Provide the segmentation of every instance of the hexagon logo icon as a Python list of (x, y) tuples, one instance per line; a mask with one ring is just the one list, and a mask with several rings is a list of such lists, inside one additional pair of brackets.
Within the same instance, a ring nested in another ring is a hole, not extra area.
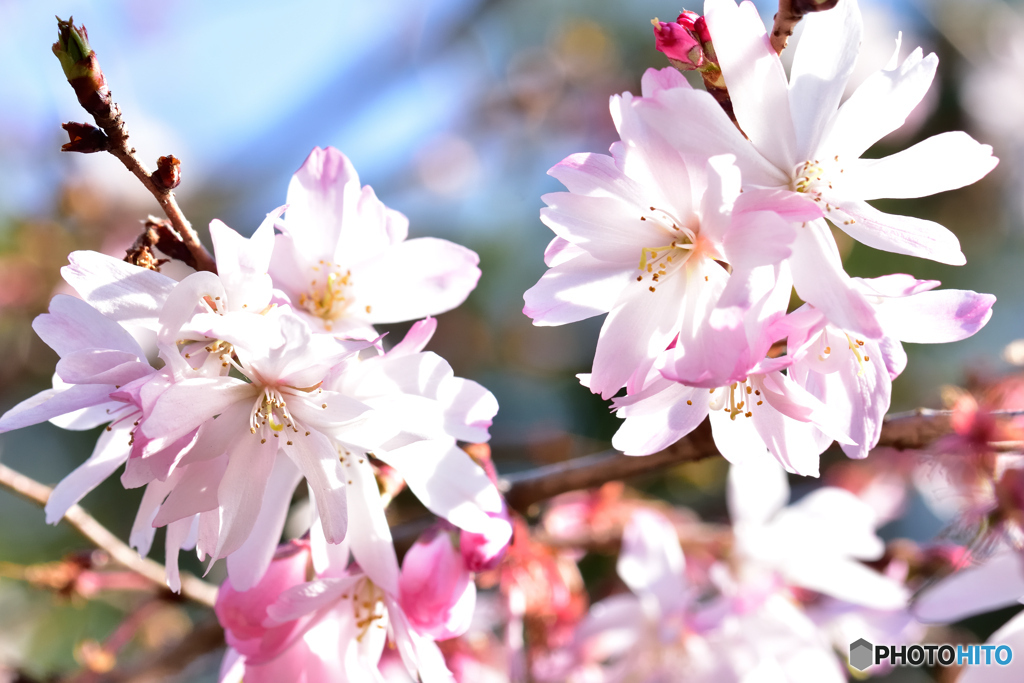
[(851, 666), (859, 671), (863, 671), (873, 664), (873, 644), (862, 638), (850, 644), (849, 662)]

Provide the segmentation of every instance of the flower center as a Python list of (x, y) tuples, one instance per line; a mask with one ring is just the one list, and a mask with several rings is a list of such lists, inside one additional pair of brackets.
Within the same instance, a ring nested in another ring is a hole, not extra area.
[(373, 625), (380, 629), (385, 629), (386, 625), (382, 622), (386, 617), (383, 591), (367, 578), (363, 578), (355, 587), (351, 596), (354, 620), (359, 631), (357, 641), (361, 642)]
[(261, 443), (266, 443), (267, 428), (274, 438), (278, 438), (280, 433), (289, 427), (294, 433), (299, 431), (286, 405), (283, 394), (276, 387), (266, 386), (258, 396), (250, 415), (250, 430), (252, 434), (261, 433)]
[[(319, 265), (312, 268), (318, 274), (311, 281), (311, 291), (299, 295), (299, 305), (309, 313), (322, 319), (326, 329), (330, 330), (334, 321), (344, 316), (353, 301), (351, 290), (351, 270), (341, 271), (341, 267), (337, 264), (321, 260)], [(368, 314), (371, 307), (366, 306)]]
[[(657, 283), (680, 267), (694, 252), (697, 242), (696, 225), (689, 227), (670, 213), (650, 206), (650, 212), (641, 216), (640, 221), (650, 221), (665, 230), (671, 240), (669, 245), (642, 248), (638, 269), (642, 273), (636, 277), (637, 282), (641, 282), (648, 276), (650, 280), (649, 291), (655, 292)], [(690, 222), (697, 224), (695, 220)]]
[(723, 410), (729, 412), (731, 420), (735, 420), (737, 416), (742, 415), (747, 418), (752, 417), (754, 407), (762, 405), (761, 391), (755, 388), (751, 379), (747, 378), (742, 382), (733, 383), (727, 387), (708, 390), (712, 397), (709, 402), (710, 410)]

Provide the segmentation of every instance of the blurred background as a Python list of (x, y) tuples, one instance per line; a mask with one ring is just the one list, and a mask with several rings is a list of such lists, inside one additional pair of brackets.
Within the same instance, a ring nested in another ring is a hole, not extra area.
[[(339, 147), (385, 203), (409, 215), (412, 236), (438, 235), (478, 251), (484, 276), (463, 307), (442, 316), (431, 349), (449, 359), (457, 374), (482, 382), (501, 403), (491, 442), (499, 471), (508, 472), (608, 448), (618, 421), (604, 403), (579, 386), (574, 374), (588, 371), (601, 319), (555, 328), (536, 328), (522, 313), (522, 293), (544, 273), (542, 251), (552, 235), (538, 220), (542, 194), (561, 188), (545, 171), (574, 151), (605, 152), (617, 137), (608, 113), (609, 95), (638, 89), (643, 70), (667, 65), (653, 45), (650, 18), (675, 19), (679, 0), (436, 0), (237, 2), (110, 0), (80, 1), (0, 0), (0, 336), (0, 412), (49, 385), (56, 356), (36, 338), (29, 325), (63, 284), (58, 275), (69, 251), (87, 247), (119, 256), (138, 234), (141, 219), (160, 210), (146, 190), (111, 156), (61, 154), (62, 122), (86, 119), (49, 48), (57, 33), (53, 14), (84, 23), (142, 158), (151, 166), (161, 154), (182, 159), (181, 207), (197, 228), (218, 217), (245, 235), (284, 200), (288, 181), (314, 145)], [(943, 387), (997, 378), (1024, 355), (1003, 350), (1024, 332), (1024, 290), (1021, 283), (1024, 236), (1024, 6), (999, 0), (861, 0), (867, 32), (854, 84), (886, 63), (902, 30), (902, 57), (918, 44), (941, 57), (937, 81), (908, 124), (867, 153), (882, 156), (938, 132), (962, 129), (992, 146), (1002, 162), (993, 174), (970, 188), (921, 201), (879, 203), (880, 208), (939, 221), (959, 234), (969, 265), (957, 268), (876, 251), (839, 238), (850, 274), (868, 277), (899, 271), (998, 296), (994, 318), (977, 337), (951, 346), (909, 346), (910, 366), (894, 387), (893, 410), (942, 406)], [(27, 588), (18, 578), (19, 566), (58, 559), (85, 544), (67, 525), (46, 527), (40, 510), (0, 490), (0, 666), (16, 663), (40, 679), (78, 666), (86, 639), (103, 639), (123, 617), (120, 605), (103, 601), (78, 602)], [(45, 425), (0, 436), (0, 460), (51, 486), (88, 455), (97, 434), (66, 432)], [(651, 485), (660, 495), (713, 516), (723, 514), (720, 461), (686, 467)], [(126, 539), (141, 491), (123, 491), (115, 479), (84, 500), (84, 506)], [(923, 507), (912, 504), (897, 533), (926, 540), (943, 525)], [(194, 614), (170, 605), (145, 648), (190, 627)], [(214, 676), (214, 656), (182, 680)], [(762, 14), (770, 23), (774, 3), (758, 0)], [(983, 639), (999, 622), (976, 629)]]

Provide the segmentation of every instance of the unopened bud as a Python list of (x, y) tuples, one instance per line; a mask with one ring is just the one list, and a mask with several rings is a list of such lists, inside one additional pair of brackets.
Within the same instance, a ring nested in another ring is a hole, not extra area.
[(85, 26), (75, 27), (72, 18), (64, 22), (58, 18), (58, 41), (53, 44), (52, 51), (58, 58), (67, 79), (74, 89), (81, 105), (90, 113), (100, 112), (109, 105), (110, 94), (103, 74), (95, 54), (89, 45)]
[(673, 66), (682, 71), (699, 70), (706, 77), (710, 74), (714, 75), (720, 71), (706, 20), (695, 12), (684, 10), (677, 18), (676, 22), (661, 22), (656, 19), (652, 20), (656, 41), (656, 48), (668, 57)]
[(181, 178), (180, 161), (173, 156), (168, 155), (160, 157), (157, 162), (157, 168), (152, 177), (155, 184), (159, 187), (166, 190), (171, 190), (177, 187), (180, 183)]
[(839, 0), (792, 0), (792, 7), (794, 12), (801, 15), (813, 12), (825, 11), (834, 8), (837, 4)]
[(704, 66), (705, 61), (702, 47), (696, 36), (682, 24), (673, 22), (661, 22), (656, 18), (652, 20), (656, 42), (656, 49), (666, 55), (675, 67), (681, 70), (697, 70)]
[(70, 142), (62, 145), (61, 151), (68, 152), (93, 153), (107, 150), (109, 140), (106, 134), (98, 128), (88, 123), (69, 122), (61, 125), (63, 129), (68, 132)]

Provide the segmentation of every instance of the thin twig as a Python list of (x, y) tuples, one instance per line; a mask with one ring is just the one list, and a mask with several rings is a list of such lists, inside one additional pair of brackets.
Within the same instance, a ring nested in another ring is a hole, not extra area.
[(159, 158), (156, 172), (150, 172), (136, 155), (136, 149), (130, 145), (127, 127), (118, 105), (114, 102), (95, 53), (88, 44), (88, 37), (84, 27), (75, 27), (71, 18), (66, 23), (58, 18), (59, 39), (53, 48), (82, 106), (93, 117), (103, 135), (87, 124), (70, 123), (64, 125), (72, 141), (61, 148), (65, 151), (87, 152), (106, 151), (119, 159), (128, 170), (134, 174), (159, 203), (170, 222), (176, 238), (187, 250), (186, 263), (196, 269), (216, 272), (216, 262), (200, 241), (197, 234), (178, 206), (173, 190), (180, 180), (180, 162), (170, 155)]
[[(107, 553), (114, 561), (146, 578), (161, 589), (167, 590), (165, 569), (163, 565), (146, 558), (140, 557), (138, 553), (120, 540), (80, 506), (75, 504), (66, 512), (65, 519), (84, 536)], [(45, 506), (53, 489), (0, 463), (0, 485), (41, 506)], [(183, 597), (208, 607), (213, 607), (218, 588), (188, 573), (181, 573), (181, 593)]]
[[(609, 450), (505, 476), (499, 481), (511, 508), (524, 512), (533, 504), (565, 492), (596, 487), (606, 482), (654, 472), (671, 466), (719, 455), (706, 421), (698, 429), (663, 451), (647, 456), (627, 456), (617, 451)], [(953, 411), (920, 408), (909, 412), (893, 414), (886, 417), (877, 447), (885, 446), (902, 450), (926, 448), (939, 438), (952, 432), (949, 419)], [(1024, 411), (993, 411), (990, 415), (1003, 418), (1024, 417)], [(999, 447), (1009, 446), (1000, 441)]]

